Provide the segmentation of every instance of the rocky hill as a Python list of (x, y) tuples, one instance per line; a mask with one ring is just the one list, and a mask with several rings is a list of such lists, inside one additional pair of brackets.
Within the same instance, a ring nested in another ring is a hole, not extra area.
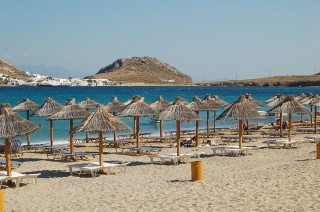
[(258, 86), (262, 87), (275, 86), (299, 87), (314, 86), (320, 86), (320, 73), (312, 75), (304, 75), (296, 76), (298, 75), (286, 76), (276, 76), (263, 78), (240, 80), (219, 81), (209, 82), (205, 82), (197, 83), (197, 85), (206, 86)]
[(147, 57), (131, 57), (133, 58), (120, 59), (109, 65), (100, 69), (97, 74), (91, 76), (85, 77), (88, 79), (108, 79), (112, 81), (119, 82), (128, 83), (159, 84), (188, 84), (192, 83), (192, 78), (187, 75), (182, 73), (175, 68), (166, 63), (162, 62), (155, 58)]
[(3, 60), (0, 60), (0, 75), (4, 75), (9, 76), (12, 78), (23, 79), (27, 78), (27, 77), (26, 73), (22, 70), (15, 67), (7, 62)]

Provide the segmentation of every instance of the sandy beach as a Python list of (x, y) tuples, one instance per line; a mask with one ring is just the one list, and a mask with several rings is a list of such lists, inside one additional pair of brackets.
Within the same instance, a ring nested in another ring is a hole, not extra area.
[[(252, 155), (239, 157), (223, 156), (213, 156), (211, 147), (201, 147), (199, 151), (206, 152), (201, 158), (203, 162), (204, 181), (191, 182), (191, 164), (169, 165), (151, 164), (148, 156), (134, 156), (122, 154), (115, 154), (114, 149), (105, 148), (105, 160), (114, 161), (131, 162), (125, 173), (117, 173), (113, 175), (101, 175), (95, 178), (87, 176), (71, 176), (67, 169), (67, 165), (74, 163), (48, 160), (45, 154), (37, 153), (25, 153), (22, 158), (16, 159), (25, 162), (13, 171), (28, 173), (42, 173), (36, 185), (27, 179), (20, 188), (5, 188), (5, 211), (122, 211), (256, 211), (320, 211), (319, 174), (319, 161), (315, 159), (315, 155), (310, 156), (310, 151), (315, 151), (315, 144), (307, 142), (294, 149), (266, 149), (253, 150)], [(76, 151), (99, 151), (95, 144), (82, 144), (77, 146)], [(164, 143), (162, 153), (173, 153), (177, 150)], [(182, 148), (182, 154), (197, 151), (195, 147)], [(250, 143), (250, 145), (261, 145), (264, 138), (259, 141)], [(97, 157), (90, 161), (98, 161)], [(294, 138), (303, 137), (303, 135), (299, 135)]]

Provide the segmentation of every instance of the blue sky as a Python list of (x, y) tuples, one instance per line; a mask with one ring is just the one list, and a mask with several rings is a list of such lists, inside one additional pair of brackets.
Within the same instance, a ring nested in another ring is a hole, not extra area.
[(53, 1), (45, 0), (12, 0), (8, 1), (0, 0), (0, 58), (6, 60), (15, 65), (43, 65), (51, 67), (56, 66), (75, 71), (82, 77), (96, 73), (100, 68), (113, 62), (117, 59), (138, 56), (148, 56), (155, 57), (177, 68), (184, 73), (188, 74), (196, 81), (203, 81), (225, 79), (239, 79), (263, 77), (270, 75), (288, 75), (311, 74), (315, 71), (320, 73), (320, 0), (270, 0), (266, 1), (248, 0), (192, 0), (116, 0), (112, 1), (104, 0), (57, 0)]

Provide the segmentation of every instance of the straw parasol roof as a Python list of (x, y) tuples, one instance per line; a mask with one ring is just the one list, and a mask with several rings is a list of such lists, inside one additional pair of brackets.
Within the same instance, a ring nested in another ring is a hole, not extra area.
[(144, 117), (149, 116), (156, 114), (156, 111), (150, 107), (147, 103), (144, 102), (142, 97), (138, 96), (134, 96), (129, 104), (125, 106), (123, 110), (116, 115), (122, 116), (126, 116), (135, 117), (134, 120), (135, 133), (136, 141), (136, 145), (138, 148), (139, 144), (139, 131), (140, 133), (139, 118), (140, 116)]
[(196, 96), (194, 96), (193, 99), (193, 101), (188, 104), (187, 107), (192, 110), (195, 111), (206, 111), (211, 109), (211, 108), (206, 102), (201, 100), (201, 99)]
[(82, 131), (93, 133), (99, 133), (99, 160), (101, 167), (103, 164), (103, 138), (102, 133), (110, 132), (127, 131), (132, 131), (131, 128), (124, 124), (124, 123), (114, 116), (105, 111), (103, 108), (98, 105), (95, 111), (91, 114), (78, 125), (73, 131), (73, 133), (76, 133)]
[(108, 113), (112, 113), (114, 114), (119, 113), (122, 109), (123, 111), (123, 109), (125, 105), (119, 101), (117, 97), (113, 97), (111, 101), (104, 106), (103, 105), (103, 109), (105, 109)]
[(51, 120), (70, 120), (70, 140), (69, 138), (70, 146), (70, 152), (73, 153), (73, 146), (74, 148), (73, 139), (73, 132), (72, 134), (73, 126), (73, 120), (76, 119), (83, 119), (90, 115), (90, 113), (86, 110), (84, 109), (80, 106), (76, 104), (75, 103), (75, 99), (73, 98), (71, 98), (67, 100), (66, 106), (62, 107), (62, 109), (57, 112), (49, 117), (48, 119)]
[(249, 101), (252, 105), (253, 106), (258, 107), (264, 104), (261, 103), (261, 102), (255, 99), (250, 95), (252, 94), (247, 93), (243, 95), (246, 97), (247, 101)]
[(309, 93), (303, 98), (301, 98), (299, 102), (303, 104), (309, 104), (313, 99), (315, 95), (311, 93)]
[(32, 116), (38, 116), (42, 117), (46, 116), (50, 116), (55, 113), (59, 111), (63, 106), (59, 103), (54, 100), (50, 97), (48, 97), (45, 99), (45, 103), (42, 105), (32, 113)]
[(81, 101), (78, 105), (80, 105), (82, 108), (87, 109), (91, 109), (96, 108), (97, 104), (98, 105), (100, 104), (96, 102), (97, 101), (91, 100), (91, 99), (87, 97), (85, 100)]
[[(207, 94), (204, 99), (205, 100), (206, 100), (209, 105), (214, 105), (216, 107), (221, 108), (225, 108), (229, 106), (229, 103), (220, 98), (216, 95), (212, 95), (214, 96), (210, 97), (211, 96)], [(208, 102), (206, 99), (207, 97), (209, 100)]]
[(39, 106), (39, 105), (31, 101), (27, 98), (25, 98), (23, 102), (12, 108), (13, 111), (26, 111), (35, 110), (40, 107)]
[(171, 103), (171, 104), (176, 105), (187, 105), (188, 103), (188, 101), (187, 101), (183, 98), (179, 96), (175, 98)]
[(295, 98), (291, 95), (289, 95), (280, 103), (268, 111), (268, 113), (288, 113), (289, 115), (289, 141), (291, 141), (291, 135), (292, 117), (292, 113), (301, 114), (310, 114), (310, 111), (306, 108), (301, 103), (294, 99)]
[(302, 101), (301, 100), (307, 97), (306, 96), (304, 93), (300, 93), (299, 95), (294, 98), (298, 101)]
[(187, 107), (187, 106), (179, 104), (177, 105), (173, 104), (169, 106), (169, 107), (155, 115), (153, 118), (153, 119), (160, 120), (176, 120), (176, 126), (177, 146), (177, 154), (179, 157), (180, 153), (180, 129), (181, 121), (197, 121), (201, 120), (198, 115)]
[(166, 108), (170, 105), (170, 102), (164, 100), (162, 96), (159, 96), (158, 99), (151, 103), (149, 106), (155, 110), (158, 111), (164, 110)]
[(261, 119), (263, 118), (256, 110), (257, 104), (249, 99), (247, 94), (243, 95), (242, 95), (233, 103), (222, 113), (216, 118), (222, 120), (223, 120), (228, 118), (232, 120), (238, 120), (239, 122), (239, 147), (241, 150), (242, 146), (243, 130), (243, 126), (242, 122), (245, 120), (257, 119)]
[(275, 107), (273, 106), (277, 105), (282, 102), (285, 98), (286, 97), (282, 94), (280, 93), (271, 98), (265, 101), (266, 102), (265, 106), (271, 107)]
[(116, 115), (123, 116), (129, 116), (133, 117), (138, 116), (150, 116), (155, 114), (156, 112), (155, 110), (151, 108), (148, 104), (143, 101), (142, 97), (138, 96), (134, 96), (131, 100), (131, 102), (123, 108), (123, 110)]
[(125, 124), (120, 120), (114, 116), (107, 112), (101, 107), (97, 106), (96, 110), (81, 122), (74, 130), (75, 133), (82, 131), (93, 133), (103, 132), (104, 133), (122, 131), (124, 131), (129, 132), (133, 130)]
[(74, 98), (71, 98), (67, 100), (66, 106), (64, 106), (57, 112), (52, 115), (47, 119), (52, 120), (62, 120), (79, 119), (83, 119), (87, 117), (90, 113), (86, 110), (84, 110), (81, 106), (76, 104)]
[(10, 147), (9, 138), (14, 138), (14, 137), (26, 135), (32, 133), (41, 128), (41, 125), (31, 122), (14, 113), (10, 107), (9, 108), (9, 104), (3, 104), (1, 105), (0, 106), (0, 138), (4, 138), (5, 140), (6, 163), (7, 171), (7, 176), (11, 176), (10, 152)]

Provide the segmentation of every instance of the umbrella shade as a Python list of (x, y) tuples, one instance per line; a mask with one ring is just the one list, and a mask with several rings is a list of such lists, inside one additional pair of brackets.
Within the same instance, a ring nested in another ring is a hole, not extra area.
[(247, 94), (244, 94), (245, 97), (250, 104), (255, 107), (259, 107), (259, 106), (263, 105), (261, 102), (253, 98), (252, 98), (251, 94), (245, 93)]
[(294, 99), (295, 98), (291, 95), (289, 95), (282, 102), (275, 106), (270, 110), (269, 109), (268, 113), (288, 113), (289, 115), (289, 135), (288, 137), (290, 142), (291, 140), (291, 134), (292, 122), (291, 118), (293, 113), (300, 114), (310, 114), (310, 111), (301, 104), (301, 103)]
[[(199, 112), (200, 111), (207, 111), (211, 110), (211, 108), (206, 102), (201, 100), (201, 99), (196, 96), (192, 99), (194, 100), (186, 106), (193, 111), (195, 111), (197, 115)], [(198, 145), (199, 129), (199, 121), (196, 121), (196, 145)], [(208, 131), (210, 129), (207, 129), (207, 133)]]
[(97, 107), (98, 104), (99, 106), (99, 103), (95, 102), (97, 101), (91, 100), (91, 99), (87, 97), (87, 98), (79, 103), (80, 106), (85, 109), (93, 109)]
[(117, 97), (113, 97), (111, 101), (104, 106), (103, 105), (103, 109), (105, 109), (108, 113), (112, 113), (114, 114), (118, 113), (124, 109), (124, 104), (119, 101)]
[(150, 116), (156, 114), (156, 111), (150, 107), (147, 103), (144, 102), (142, 97), (138, 96), (134, 96), (131, 101), (128, 105), (126, 105), (122, 111), (117, 114), (120, 116), (128, 116), (135, 117), (135, 121), (134, 123), (135, 129), (136, 145), (138, 148), (139, 144), (139, 133), (140, 129), (139, 122), (139, 117), (142, 116), (147, 117), (145, 116)]
[(257, 105), (252, 101), (248, 99), (247, 95), (241, 95), (238, 99), (227, 108), (223, 113), (219, 115), (217, 119), (226, 119), (228, 118), (234, 120), (239, 120), (239, 148), (242, 148), (242, 135), (243, 131), (242, 126), (242, 121), (245, 120), (258, 119), (262, 119), (263, 117), (255, 110)]
[(131, 128), (126, 125), (120, 120), (118, 119), (114, 116), (108, 113), (102, 108), (99, 105), (96, 110), (80, 123), (73, 131), (75, 133), (82, 131), (94, 133), (99, 133), (99, 160), (101, 167), (103, 163), (103, 148), (102, 133), (109, 132), (130, 131), (132, 131)]
[(73, 139), (73, 132), (72, 134), (73, 126), (73, 120), (76, 119), (83, 119), (90, 115), (90, 113), (86, 110), (84, 109), (80, 106), (75, 104), (75, 99), (72, 98), (67, 100), (66, 106), (62, 107), (62, 109), (57, 112), (49, 117), (48, 119), (52, 121), (53, 120), (70, 120), (70, 136), (69, 140), (70, 144), (70, 152), (73, 153), (73, 146), (74, 148)]
[(26, 135), (32, 133), (41, 128), (41, 125), (34, 123), (22, 118), (22, 117), (16, 114), (10, 109), (9, 104), (4, 104), (0, 105), (0, 138), (4, 138), (5, 140), (6, 163), (7, 171), (7, 176), (11, 176), (10, 152), (10, 147), (9, 138), (14, 138), (14, 137)]
[[(13, 111), (26, 111), (26, 119), (29, 120), (30, 118), (30, 110), (33, 111), (37, 109), (38, 107), (39, 109), (39, 105), (31, 101), (27, 98), (25, 98), (23, 102), (12, 108)], [(31, 137), (29, 133), (27, 136), (27, 140), (29, 147), (31, 144)]]
[(150, 107), (157, 111), (159, 111), (163, 110), (169, 106), (170, 106), (170, 102), (164, 100), (162, 96), (159, 96), (158, 99), (153, 102), (149, 105)]
[(271, 107), (275, 107), (273, 106), (277, 105), (282, 102), (285, 98), (286, 97), (282, 94), (277, 94), (277, 95), (267, 100), (266, 101), (265, 107), (266, 106)]
[(181, 121), (196, 121), (201, 120), (197, 114), (184, 105), (170, 105), (169, 107), (155, 115), (153, 118), (159, 120), (176, 120), (176, 124), (177, 146), (177, 154), (179, 157), (180, 153), (180, 125)]
[(31, 111), (38, 109), (39, 107), (39, 105), (31, 101), (27, 98), (25, 98), (23, 102), (12, 108), (13, 111), (26, 111), (33, 110)]
[(229, 106), (229, 103), (218, 97), (217, 95), (213, 95), (211, 98), (210, 95), (207, 94), (204, 99), (205, 100), (206, 100), (208, 104), (213, 106), (216, 107), (221, 108), (225, 108)]
[(300, 93), (297, 97), (294, 98), (298, 101), (302, 101), (301, 100), (307, 97), (306, 96), (304, 93)]
[(59, 111), (63, 106), (62, 105), (51, 98), (49, 97), (48, 96), (45, 100), (45, 103), (42, 105), (32, 113), (32, 116), (38, 116), (42, 117), (46, 116), (50, 116), (55, 113)]

